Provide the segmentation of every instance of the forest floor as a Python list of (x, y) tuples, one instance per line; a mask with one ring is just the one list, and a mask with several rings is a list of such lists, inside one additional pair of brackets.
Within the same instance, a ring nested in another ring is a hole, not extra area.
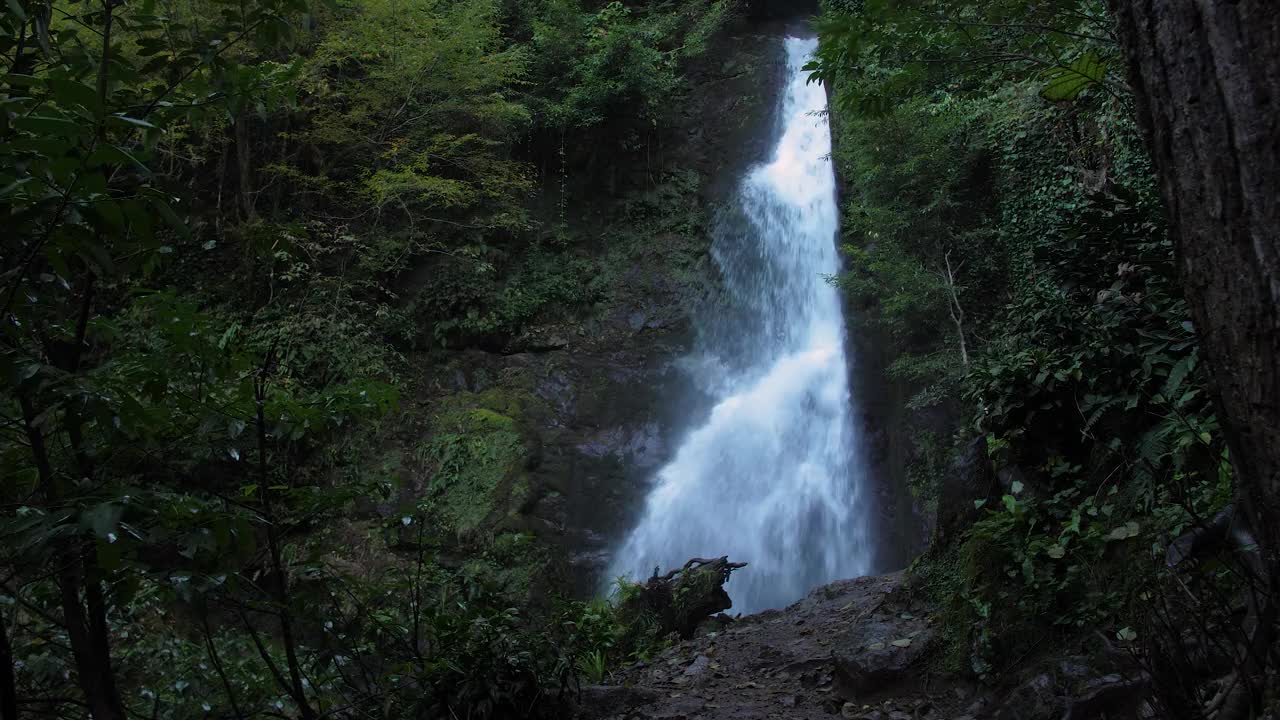
[(928, 654), (935, 641), (936, 615), (904, 586), (904, 573), (841, 581), (821, 587), (788, 608), (742, 617), (664, 651), (650, 662), (637, 664), (613, 674), (608, 684), (582, 688), (579, 716), (599, 720), (735, 720), (861, 718), (868, 720), (962, 719), (986, 716), (990, 700), (981, 689), (955, 677), (931, 672)]

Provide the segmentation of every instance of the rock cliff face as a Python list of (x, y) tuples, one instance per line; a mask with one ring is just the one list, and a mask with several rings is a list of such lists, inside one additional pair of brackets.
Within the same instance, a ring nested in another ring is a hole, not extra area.
[[(567, 256), (588, 257), (600, 270), (601, 296), (589, 307), (562, 308), (551, 317), (529, 324), (511, 337), (485, 339), (484, 348), (423, 354), (423, 375), (409, 392), (408, 419), (396, 442), (417, 458), (397, 502), (471, 507), (472, 524), (456, 553), (462, 557), (503, 536), (531, 538), (540, 551), (526, 556), (553, 589), (584, 595), (597, 591), (609, 551), (641, 503), (651, 474), (666, 459), (683, 417), (697, 412), (699, 399), (689, 393), (676, 366), (691, 344), (691, 315), (717, 292), (717, 275), (709, 254), (715, 209), (745, 165), (760, 158), (770, 140), (767, 126), (783, 69), (779, 25), (747, 16), (721, 34), (703, 60), (687, 70), (688, 95), (643, 151), (608, 157), (591, 149), (569, 148), (569, 162), (587, 166), (568, 174), (577, 185), (563, 186), (553, 172), (547, 175), (540, 202), (546, 227), (566, 223), (568, 236), (592, 240), (564, 250)], [(505, 465), (491, 467), (479, 482), (440, 481), (441, 465), (431, 448), (455, 430), (458, 411), (495, 413), (518, 440)]]

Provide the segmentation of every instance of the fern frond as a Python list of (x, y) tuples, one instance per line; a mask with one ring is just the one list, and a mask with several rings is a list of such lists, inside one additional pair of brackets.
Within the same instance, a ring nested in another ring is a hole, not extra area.
[(1188, 375), (1194, 370), (1198, 359), (1196, 354), (1192, 353), (1184, 357), (1171, 369), (1162, 393), (1164, 397), (1172, 401)]
[(1095, 407), (1086, 419), (1085, 425), (1082, 429), (1082, 435), (1087, 436), (1096, 423), (1110, 410), (1125, 401), (1126, 397), (1111, 397)]

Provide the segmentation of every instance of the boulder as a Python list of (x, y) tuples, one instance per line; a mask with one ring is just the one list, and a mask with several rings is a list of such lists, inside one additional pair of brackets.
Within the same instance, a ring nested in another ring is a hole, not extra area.
[(927, 654), (933, 638), (933, 631), (924, 619), (905, 614), (896, 616), (878, 614), (858, 624), (832, 642), (836, 689), (843, 697), (860, 700), (898, 685), (910, 677), (913, 670)]
[(1054, 677), (1048, 673), (1041, 673), (1017, 688), (1008, 695), (992, 715), (994, 720), (1055, 720), (1062, 717), (1066, 709), (1066, 702)]

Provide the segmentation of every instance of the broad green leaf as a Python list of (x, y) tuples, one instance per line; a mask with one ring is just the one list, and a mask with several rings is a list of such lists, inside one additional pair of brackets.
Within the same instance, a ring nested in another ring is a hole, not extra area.
[(29, 132), (54, 135), (64, 137), (73, 137), (83, 134), (88, 128), (82, 123), (61, 117), (43, 116), (26, 116), (13, 119), (14, 127)]
[(118, 114), (110, 116), (110, 120), (115, 123), (120, 125), (138, 127), (148, 129), (157, 129), (157, 126), (145, 120), (140, 119)]
[(35, 178), (28, 177), (15, 180), (4, 187), (0, 189), (0, 198), (3, 198), (13, 194), (24, 185), (32, 181)]
[(95, 150), (88, 160), (90, 166), (98, 166), (112, 164), (129, 167), (133, 170), (147, 174), (151, 173), (149, 168), (126, 150), (111, 144), (105, 144)]
[(1048, 82), (1040, 93), (1044, 99), (1055, 102), (1070, 101), (1078, 97), (1084, 90), (1104, 82), (1108, 65), (1095, 53), (1089, 51), (1068, 65), (1053, 67), (1043, 73)]
[(12, 86), (29, 87), (40, 84), (40, 79), (30, 75), (14, 73), (8, 73), (3, 76), (3, 81), (7, 84)]
[(49, 85), (57, 102), (64, 107), (71, 105), (79, 105), (96, 115), (101, 109), (102, 103), (95, 89), (77, 81), (63, 78), (54, 78), (49, 81)]

